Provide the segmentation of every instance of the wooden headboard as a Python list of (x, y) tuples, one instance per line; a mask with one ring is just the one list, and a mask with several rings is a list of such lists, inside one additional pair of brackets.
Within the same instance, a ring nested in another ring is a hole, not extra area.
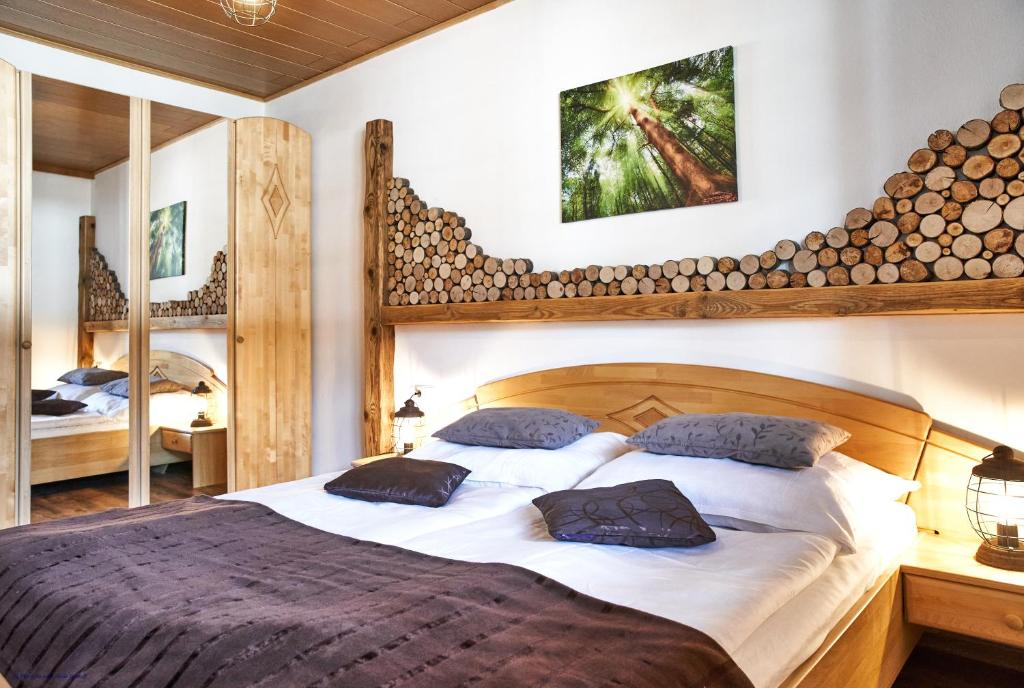
[(907, 479), (915, 476), (932, 420), (923, 412), (849, 391), (783, 377), (733, 369), (665, 363), (614, 363), (567, 367), (534, 372), (489, 383), (478, 388), (470, 405), (480, 408), (528, 406), (566, 409), (599, 421), (603, 430), (632, 434), (664, 418), (679, 413), (711, 413), (737, 411), (817, 419), (847, 429), (854, 437), (840, 448), (845, 454)]
[[(227, 385), (217, 377), (213, 369), (200, 361), (179, 353), (163, 350), (151, 350), (150, 355), (150, 375), (157, 375), (178, 382), (191, 390), (202, 380), (215, 392), (210, 399), (209, 416), (216, 421), (222, 420), (222, 414), (217, 401), (227, 393)], [(109, 368), (127, 372), (129, 368), (129, 357), (126, 355), (116, 360)]]

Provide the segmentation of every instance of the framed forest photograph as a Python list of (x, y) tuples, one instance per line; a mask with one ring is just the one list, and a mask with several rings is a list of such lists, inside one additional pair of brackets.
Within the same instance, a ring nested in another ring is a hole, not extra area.
[(185, 256), (186, 200), (155, 211), (151, 211), (149, 243), (150, 279), (152, 280), (185, 275)]
[(561, 142), (562, 222), (569, 222), (658, 210), (737, 201), (738, 196), (735, 130), (733, 48), (725, 47), (671, 63), (561, 92), (560, 97)]

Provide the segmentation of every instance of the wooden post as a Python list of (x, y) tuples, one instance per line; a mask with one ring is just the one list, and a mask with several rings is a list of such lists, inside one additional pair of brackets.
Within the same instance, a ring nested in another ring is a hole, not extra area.
[(79, 267), (78, 290), (78, 316), (77, 355), (79, 367), (91, 367), (94, 363), (94, 334), (86, 329), (85, 323), (90, 319), (89, 309), (91, 284), (90, 275), (90, 255), (95, 246), (95, 225), (96, 221), (94, 216), (81, 216), (79, 227)]
[(391, 417), (394, 407), (394, 363), (395, 335), (393, 326), (382, 324), (382, 311), (384, 303), (384, 276), (386, 240), (387, 182), (393, 175), (393, 124), (386, 120), (373, 120), (367, 124), (364, 153), (365, 175), (365, 198), (363, 215), (364, 233), (364, 338), (363, 364), (364, 378), (362, 447), (365, 456), (383, 453), (391, 449)]
[(150, 338), (149, 311), (150, 294), (148, 229), (149, 222), (151, 130), (150, 101), (132, 97), (130, 103), (129, 217), (130, 239), (129, 263), (130, 283), (128, 298), (129, 310), (129, 467), (129, 506), (134, 507), (148, 504), (150, 479), (149, 388), (149, 342)]

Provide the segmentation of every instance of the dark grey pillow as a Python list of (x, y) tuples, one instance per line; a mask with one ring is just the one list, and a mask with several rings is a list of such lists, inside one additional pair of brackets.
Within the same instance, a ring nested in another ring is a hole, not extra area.
[(79, 368), (69, 371), (57, 379), (62, 382), (86, 386), (98, 386), (114, 380), (128, 377), (128, 373), (120, 371), (110, 370), (99, 368)]
[(718, 414), (682, 414), (662, 420), (630, 438), (627, 442), (652, 453), (707, 458), (729, 458), (749, 463), (784, 468), (812, 467), (821, 456), (847, 441), (851, 435), (846, 430), (813, 420), (742, 413)]
[(371, 502), (391, 502), (400, 504), (439, 507), (447, 503), (453, 493), (471, 471), (455, 464), (429, 460), (415, 460), (397, 457), (377, 461), (349, 470), (326, 484), (324, 489), (331, 494)]
[(32, 415), (64, 416), (73, 413), (86, 406), (85, 403), (79, 401), (60, 399), (48, 399), (39, 401), (33, 401), (32, 406)]
[(33, 403), (54, 397), (57, 394), (55, 390), (41, 390), (31, 389), (32, 401)]
[(608, 487), (552, 492), (534, 499), (533, 503), (541, 512), (552, 536), (557, 540), (648, 548), (669, 547), (693, 547), (715, 541), (716, 536), (692, 504), (669, 480), (651, 479)]
[[(172, 380), (155, 375), (150, 377), (150, 394), (171, 393), (186, 389), (186, 387)], [(122, 378), (103, 384), (100, 391), (116, 396), (127, 398), (129, 397), (129, 378)]]
[(599, 424), (595, 421), (560, 409), (532, 408), (494, 408), (475, 411), (436, 432), (433, 436), (449, 442), (462, 444), (503, 448), (523, 448), (558, 449), (572, 443), (595, 430)]

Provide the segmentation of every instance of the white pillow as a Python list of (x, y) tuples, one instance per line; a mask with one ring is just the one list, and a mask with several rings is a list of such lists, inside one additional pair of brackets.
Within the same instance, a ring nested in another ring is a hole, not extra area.
[(67, 400), (82, 401), (95, 394), (101, 391), (100, 386), (85, 386), (81, 385), (64, 383), (49, 388), (56, 391), (59, 398)]
[(129, 399), (111, 394), (100, 392), (87, 397), (84, 401), (88, 408), (93, 411), (112, 419), (116, 420), (123, 417), (126, 419), (129, 413)]
[(918, 490), (921, 486), (919, 482), (902, 478), (879, 469), (838, 452), (833, 451), (822, 456), (817, 465), (837, 475), (849, 487), (848, 494), (851, 500), (859, 502), (890, 502), (902, 498), (908, 493)]
[(725, 459), (711, 459), (632, 452), (602, 467), (578, 485), (579, 489), (611, 486), (647, 479), (669, 479), (690, 500), (701, 514), (710, 514), (764, 525), (774, 529), (816, 533), (833, 539), (844, 552), (856, 552), (858, 536), (868, 527), (864, 515), (871, 512), (863, 502), (850, 498), (858, 493), (828, 467), (819, 465), (800, 469), (781, 469)]
[(457, 464), (471, 471), (465, 482), (486, 483), (539, 488), (549, 492), (571, 488), (596, 469), (631, 450), (624, 436), (617, 433), (603, 432), (590, 434), (560, 449), (511, 449), (464, 445), (438, 440), (425, 444), (406, 455), (408, 458), (441, 461)]

